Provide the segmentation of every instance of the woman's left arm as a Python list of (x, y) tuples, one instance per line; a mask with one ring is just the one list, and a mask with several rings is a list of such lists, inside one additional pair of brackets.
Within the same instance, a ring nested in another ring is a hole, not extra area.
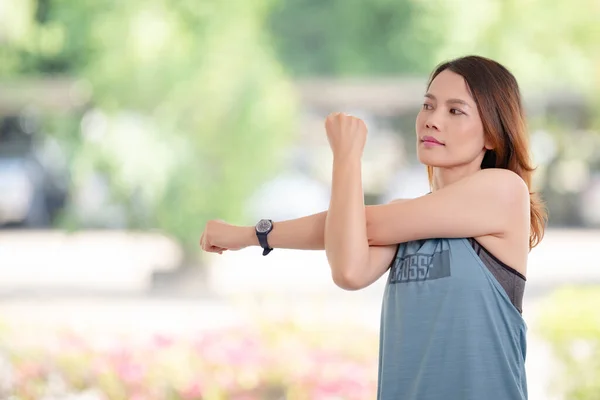
[(324, 239), (326, 255), (332, 271), (333, 280), (339, 285), (344, 285), (345, 283), (361, 281), (367, 267), (370, 263), (369, 256), (369, 243), (367, 233), (367, 225), (361, 176), (361, 163), (360, 158), (350, 158), (346, 159), (334, 159), (331, 196), (330, 203), (325, 222)]

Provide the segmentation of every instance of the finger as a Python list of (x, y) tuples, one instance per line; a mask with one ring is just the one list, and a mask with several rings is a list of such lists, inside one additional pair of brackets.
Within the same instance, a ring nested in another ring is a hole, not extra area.
[(203, 234), (203, 236), (202, 249), (205, 251), (209, 251), (209, 250), (212, 246), (209, 241), (208, 239), (208, 235), (207, 234)]
[(227, 250), (227, 249), (215, 246), (209, 246), (207, 251), (213, 253), (217, 253), (221, 254), (225, 251)]
[(360, 119), (359, 120), (359, 127), (362, 129), (366, 129), (366, 122), (364, 120)]
[(327, 127), (332, 124), (332, 122), (336, 119), (337, 119), (339, 113), (332, 112), (326, 117), (325, 122), (325, 126)]
[(342, 113), (340, 119), (341, 117), (341, 123), (344, 129), (345, 127), (346, 129), (352, 127), (354, 122), (354, 118), (350, 115), (346, 113)]

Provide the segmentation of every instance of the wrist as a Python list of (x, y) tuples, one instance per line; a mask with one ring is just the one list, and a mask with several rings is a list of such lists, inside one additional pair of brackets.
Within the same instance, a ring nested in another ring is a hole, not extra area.
[(361, 164), (362, 160), (362, 156), (360, 154), (358, 155), (353, 154), (335, 155), (334, 153), (333, 159), (333, 163), (337, 165), (350, 164)]
[(361, 173), (362, 167), (362, 163), (360, 158), (352, 157), (346, 157), (342, 158), (334, 158), (332, 168), (332, 172), (334, 177), (339, 175), (344, 176), (351, 175), (353, 176)]
[(258, 246), (260, 245), (256, 234), (256, 230), (254, 226), (249, 226), (245, 227), (242, 227), (243, 231), (244, 243), (245, 243), (247, 247), (252, 246)]

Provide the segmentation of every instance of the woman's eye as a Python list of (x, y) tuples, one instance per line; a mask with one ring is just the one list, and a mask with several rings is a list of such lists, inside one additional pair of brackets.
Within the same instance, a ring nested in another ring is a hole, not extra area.
[(450, 113), (456, 115), (464, 114), (463, 112), (457, 109), (454, 109), (454, 108), (450, 110)]
[(423, 105), (423, 109), (425, 110), (429, 110), (433, 108), (432, 107), (430, 104), (424, 103)]

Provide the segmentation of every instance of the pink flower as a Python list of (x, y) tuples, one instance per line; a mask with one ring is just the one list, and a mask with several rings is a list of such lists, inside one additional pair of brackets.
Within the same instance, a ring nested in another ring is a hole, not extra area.
[(136, 362), (127, 361), (117, 366), (117, 372), (120, 378), (125, 382), (131, 384), (137, 384), (142, 383), (143, 379), (145, 375), (145, 367), (140, 364)]
[(183, 399), (187, 400), (191, 400), (200, 399), (202, 396), (202, 386), (199, 382), (195, 381), (190, 384), (186, 389), (182, 391), (181, 395), (182, 395)]
[(127, 348), (119, 348), (114, 351), (108, 356), (116, 373), (122, 381), (128, 384), (141, 384), (146, 373), (146, 366), (134, 358), (134, 356)]
[(158, 334), (154, 336), (154, 345), (160, 349), (165, 348), (167, 348), (173, 345), (175, 341), (174, 340), (174, 339), (165, 335)]

